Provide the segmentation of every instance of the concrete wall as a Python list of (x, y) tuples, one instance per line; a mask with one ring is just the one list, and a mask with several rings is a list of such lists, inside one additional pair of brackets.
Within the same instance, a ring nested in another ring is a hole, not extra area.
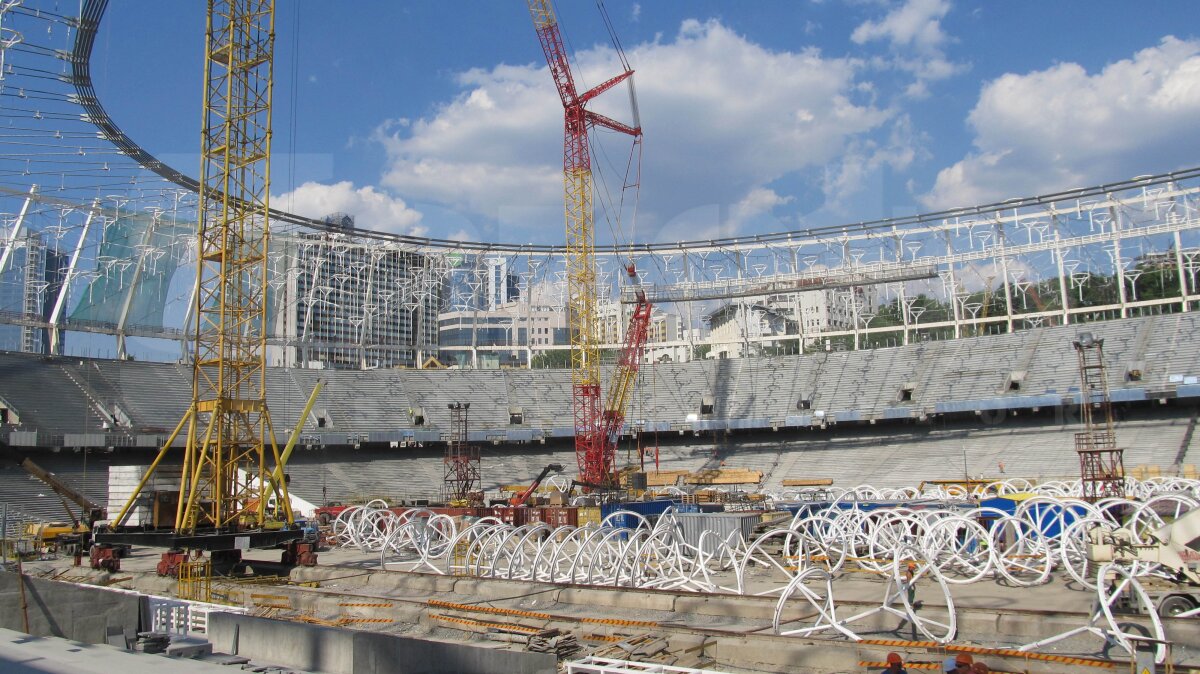
[(432, 674), (446, 672), (458, 672), (464, 674), (484, 674), (502, 672), (509, 674), (554, 674), (557, 670), (557, 658), (549, 654), (496, 649), (466, 644), (432, 641), (377, 633), (359, 632), (355, 634), (354, 674), (392, 674), (400, 670), (408, 674)]
[[(108, 627), (139, 629), (140, 603), (138, 595), (118, 593), (102, 589), (40, 579), (24, 576), (25, 594), (29, 626), (28, 633), (38, 636), (55, 636), (88, 643), (105, 643)], [(0, 628), (25, 631), (18, 575), (13, 573), (0, 573)]]
[(400, 671), (410, 674), (453, 672), (464, 674), (486, 674), (497, 672), (516, 674), (553, 674), (558, 666), (554, 655), (503, 650), (465, 644), (432, 641), (410, 637), (334, 628), (234, 614), (215, 613), (208, 616), (208, 635), (215, 651), (241, 655), (256, 661), (329, 674), (390, 674)]
[(209, 613), (206, 638), (213, 644), (214, 651), (245, 656), (257, 661), (330, 674), (353, 674), (353, 632), (329, 627), (251, 617), (227, 613)]

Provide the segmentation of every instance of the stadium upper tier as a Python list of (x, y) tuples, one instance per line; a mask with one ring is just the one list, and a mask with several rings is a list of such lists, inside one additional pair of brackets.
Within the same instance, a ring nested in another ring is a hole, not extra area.
[[(1079, 378), (1073, 342), (1084, 330), (1103, 340), (1113, 401), (1123, 402), (1200, 398), (1200, 344), (1195, 339), (1200, 318), (1191, 313), (1030, 330), (1004, 335), (923, 343), (893, 348), (762, 358), (727, 359), (657, 364), (644, 368), (633, 396), (627, 429), (667, 433), (813, 427), (910, 420), (972, 412), (997, 422), (1010, 412), (1077, 406)], [(448, 403), (469, 402), (472, 441), (506, 443), (570, 437), (570, 376), (565, 370), (376, 370), (360, 372), (269, 369), (268, 398), (279, 433), (291, 431), (317, 378), (327, 381), (310, 417), (304, 420), (302, 443), (313, 446), (398, 445), (444, 441), (449, 430)], [(0, 356), (0, 405), (6, 408), (8, 440), (16, 446), (154, 447), (163, 441), (189, 402), (191, 369), (172, 364), (42, 357), (7, 352)]]

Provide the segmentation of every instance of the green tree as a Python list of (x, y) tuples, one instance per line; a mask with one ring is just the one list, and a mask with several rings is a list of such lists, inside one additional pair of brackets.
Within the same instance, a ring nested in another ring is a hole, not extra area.
[(548, 369), (569, 368), (571, 364), (569, 349), (557, 349), (536, 353), (533, 357), (531, 361), (533, 369)]
[[(1175, 298), (1180, 296), (1179, 272), (1175, 264), (1173, 251), (1168, 251), (1161, 259), (1140, 261), (1134, 268), (1138, 273), (1136, 280), (1126, 279), (1128, 296), (1131, 301), (1135, 299), (1141, 301)], [(1200, 271), (1186, 272), (1191, 277), (1186, 279), (1189, 288), (1195, 289), (1200, 278)], [(1168, 311), (1176, 311), (1175, 305), (1169, 305)]]

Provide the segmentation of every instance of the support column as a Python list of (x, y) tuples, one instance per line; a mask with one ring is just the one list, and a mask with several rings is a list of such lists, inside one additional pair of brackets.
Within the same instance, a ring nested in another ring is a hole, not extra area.
[(1188, 294), (1186, 268), (1182, 252), (1182, 243), (1180, 231), (1176, 230), (1173, 235), (1177, 271), (1180, 293), (1180, 303), (1181, 311), (1187, 312), (1188, 308)]
[(73, 251), (63, 280), (49, 318), (49, 350), (52, 355), (62, 355), (62, 334), (61, 322), (70, 287), (77, 274), (78, 262), (90, 231), (90, 227), (100, 203), (98, 199), (93, 201)]
[(378, 249), (373, 249), (364, 252), (368, 255), (368, 261), (366, 286), (363, 293), (362, 312), (358, 338), (360, 369), (368, 369), (366, 348), (369, 336), (373, 328), (373, 314), (375, 305), (375, 273), (382, 260), (383, 253)]
[(131, 309), (133, 300), (145, 265), (145, 253), (157, 224), (158, 216), (152, 213), (151, 220), (143, 234), (142, 241), (139, 247), (141, 254), (137, 256), (134, 273), (122, 304), (117, 323), (117, 360), (123, 360), (127, 359), (126, 338), (125, 331), (129, 313)]
[(1060, 233), (1057, 227), (1055, 227), (1054, 236), (1055, 244), (1053, 249), (1057, 267), (1061, 309), (1061, 315), (1062, 325), (1070, 325), (1069, 298), (1064, 260), (1062, 250)]
[(945, 234), (946, 248), (946, 257), (948, 260), (947, 278), (949, 287), (948, 298), (952, 311), (954, 338), (957, 339), (961, 337), (961, 311), (958, 300), (957, 291), (957, 282), (954, 267), (954, 250), (948, 229)]
[[(1014, 331), (1014, 322), (1013, 301), (1006, 249), (1007, 245), (1007, 238), (1004, 231), (1002, 222), (998, 220), (996, 226), (996, 237), (1003, 278), (1003, 284), (1006, 312), (1006, 332), (1010, 334)], [(1018, 220), (1017, 212), (1014, 208), (1014, 226)]]
[[(1128, 318), (1127, 295), (1125, 284), (1125, 273), (1121, 251), (1120, 224), (1120, 213), (1114, 206), (1110, 206), (1109, 210), (1111, 218), (1111, 231), (1113, 251), (1114, 274), (1118, 287), (1118, 299), (1120, 307), (1120, 318)], [(1107, 195), (1111, 202), (1113, 195)]]
[(10, 232), (3, 251), (0, 251), (0, 273), (3, 273), (7, 267), (18, 238), (23, 227), (24, 220), (26, 216), (34, 195), (37, 193), (38, 185), (31, 185), (28, 196), (26, 198)]

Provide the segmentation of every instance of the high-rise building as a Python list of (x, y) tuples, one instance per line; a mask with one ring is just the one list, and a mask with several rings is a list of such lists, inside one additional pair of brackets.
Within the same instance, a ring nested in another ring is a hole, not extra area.
[[(5, 268), (0, 271), (0, 311), (12, 314), (20, 314), (23, 318), (46, 322), (61, 287), (67, 256), (47, 246), (39, 232), (29, 232), (16, 241)], [(49, 354), (49, 341), (46, 328), (29, 325), (7, 325), (0, 325), (0, 349)]]
[(274, 331), (282, 345), (268, 347), (268, 362), (291, 367), (351, 369), (404, 366), (417, 367), (437, 352), (437, 312), (440, 295), (441, 270), (434, 268), (435, 260), (395, 244), (358, 241), (350, 233), (324, 233), (272, 238), (272, 262), (288, 268), (273, 270), (272, 278), (285, 279), (271, 294)]
[(486, 296), (482, 308), (493, 311), (504, 305), (516, 300), (519, 296), (518, 277), (514, 274), (509, 273), (507, 259), (498, 257), (486, 259), (484, 263), (486, 272)]
[(733, 301), (720, 306), (705, 316), (705, 321), (709, 323), (710, 333), (707, 341), (712, 345), (710, 358), (744, 357), (761, 353), (761, 338), (796, 334), (796, 322), (768, 304), (751, 301)]
[(487, 367), (490, 362), (498, 365), (525, 365), (532, 354), (557, 346), (570, 344), (565, 312), (558, 307), (534, 306), (520, 302), (511, 302), (492, 310), (468, 310), (446, 311), (439, 315), (439, 334), (440, 359), (443, 363), (469, 367)]

